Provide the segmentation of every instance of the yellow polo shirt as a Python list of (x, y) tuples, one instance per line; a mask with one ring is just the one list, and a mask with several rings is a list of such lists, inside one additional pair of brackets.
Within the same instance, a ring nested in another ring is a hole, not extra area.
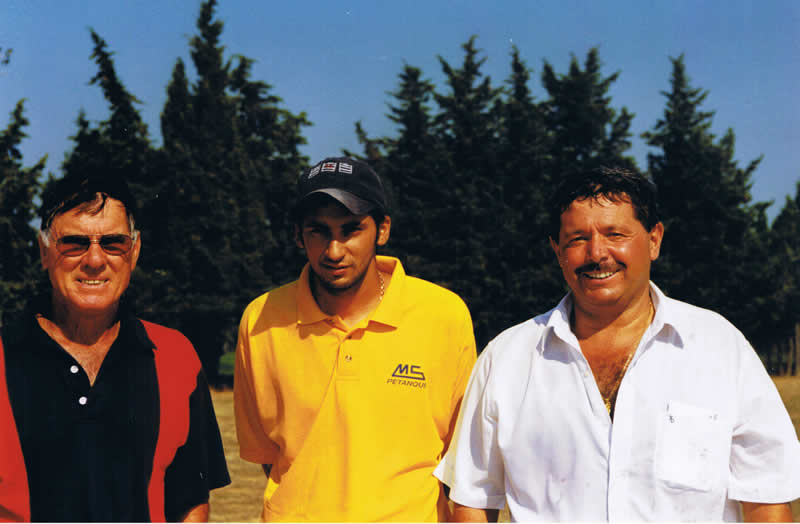
[(476, 355), (472, 323), (467, 307), (457, 295), (435, 284), (406, 275), (398, 259), (378, 256), (378, 268), (393, 274), (382, 301), (369, 317), (348, 328), (338, 316), (329, 316), (319, 309), (310, 291), (308, 265), (298, 280), (260, 296), (245, 309), (239, 330), (234, 387), (236, 423), (241, 457), (247, 461), (273, 465), (265, 493), (262, 518), (267, 521), (442, 521), (446, 502), (438, 480), (432, 474), (449, 443), (461, 401)]

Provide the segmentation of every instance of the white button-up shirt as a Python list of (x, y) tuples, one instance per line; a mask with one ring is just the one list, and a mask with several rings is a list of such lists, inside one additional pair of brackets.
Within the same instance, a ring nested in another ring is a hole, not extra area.
[(656, 310), (653, 322), (645, 333), (619, 388), (613, 425), (588, 363), (568, 322), (573, 300), (568, 294), (555, 309), (501, 333), (482, 353), (472, 373), (457, 424), (455, 436), (435, 475), (451, 487), (450, 498), (464, 506), (500, 509), (507, 503), (514, 521), (547, 520), (740, 520), (739, 501), (772, 503), (787, 502), (800, 496), (800, 443), (776, 389), (758, 357), (741, 333), (719, 314), (668, 298), (651, 282), (651, 294)]

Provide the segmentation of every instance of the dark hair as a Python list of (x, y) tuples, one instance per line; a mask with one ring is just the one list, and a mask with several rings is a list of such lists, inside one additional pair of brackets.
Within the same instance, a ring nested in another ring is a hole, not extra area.
[(644, 175), (627, 169), (602, 167), (593, 170), (576, 173), (566, 177), (558, 184), (549, 201), (549, 235), (556, 243), (559, 237), (561, 221), (561, 216), (575, 200), (594, 199), (602, 197), (615, 202), (620, 201), (630, 202), (633, 207), (636, 219), (649, 231), (659, 222), (657, 203), (657, 189), (654, 183)]
[(83, 206), (89, 213), (99, 213), (105, 206), (107, 199), (111, 198), (120, 201), (125, 208), (129, 222), (133, 225), (133, 212), (136, 206), (135, 200), (124, 179), (113, 172), (98, 176), (83, 176), (79, 175), (67, 176), (48, 185), (42, 197), (42, 204), (39, 210), (39, 216), (41, 220), (40, 230), (45, 231), (49, 229), (55, 217), (78, 207)]

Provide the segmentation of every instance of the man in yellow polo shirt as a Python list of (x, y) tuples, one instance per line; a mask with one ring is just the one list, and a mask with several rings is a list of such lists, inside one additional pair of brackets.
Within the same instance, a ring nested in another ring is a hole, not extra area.
[(268, 478), (262, 516), (265, 521), (440, 521), (448, 517), (442, 486), (432, 473), (447, 448), (476, 353), (472, 324), (468, 309), (458, 295), (429, 282), (406, 275), (399, 260), (376, 255), (376, 248), (388, 242), (391, 224), (382, 183), (368, 164), (346, 157), (324, 159), (298, 178), (299, 199), (295, 206), (296, 241), (309, 259), (298, 280), (258, 297), (246, 309), (240, 324), (235, 373), (235, 411), (241, 458), (264, 465)]

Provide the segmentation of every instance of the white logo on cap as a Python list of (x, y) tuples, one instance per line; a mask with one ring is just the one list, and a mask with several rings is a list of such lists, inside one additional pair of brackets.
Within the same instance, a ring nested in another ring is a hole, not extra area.
[(322, 164), (322, 168), (321, 171), (324, 172), (335, 172), (337, 163), (335, 162), (327, 162)]
[(311, 170), (308, 176), (308, 179), (310, 179), (317, 175), (320, 171), (320, 165), (317, 165)]
[(353, 170), (353, 166), (351, 164), (345, 163), (339, 163), (339, 170), (341, 173), (352, 174)]

